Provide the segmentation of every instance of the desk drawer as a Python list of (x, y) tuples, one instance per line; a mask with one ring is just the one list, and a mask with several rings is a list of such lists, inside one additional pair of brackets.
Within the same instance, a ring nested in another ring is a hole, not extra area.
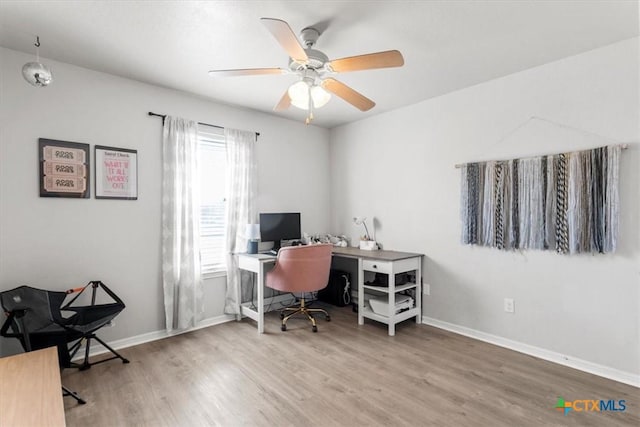
[(255, 257), (246, 256), (242, 255), (238, 255), (238, 265), (239, 269), (240, 269), (257, 273), (260, 267), (260, 260)]
[(392, 262), (388, 261), (364, 260), (363, 261), (363, 271), (370, 271), (391, 274), (392, 270)]

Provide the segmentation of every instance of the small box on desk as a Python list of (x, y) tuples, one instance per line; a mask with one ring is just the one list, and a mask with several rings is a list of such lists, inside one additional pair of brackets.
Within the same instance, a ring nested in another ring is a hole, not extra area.
[(364, 250), (378, 250), (378, 247), (376, 241), (368, 240), (361, 240), (359, 245), (359, 249)]

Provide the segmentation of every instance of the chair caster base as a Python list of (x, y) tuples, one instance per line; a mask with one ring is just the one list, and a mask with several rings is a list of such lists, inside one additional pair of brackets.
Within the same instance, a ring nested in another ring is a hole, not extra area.
[(281, 327), (281, 331), (286, 331), (287, 329), (286, 325), (284, 324), (282, 324)]
[(312, 328), (312, 332), (317, 333), (318, 330), (316, 325), (313, 325)]

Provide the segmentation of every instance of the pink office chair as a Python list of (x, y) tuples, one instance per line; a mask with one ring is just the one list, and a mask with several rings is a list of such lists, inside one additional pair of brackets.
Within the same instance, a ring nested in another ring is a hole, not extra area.
[[(316, 308), (307, 308), (305, 304), (304, 293), (316, 291), (327, 287), (331, 262), (332, 244), (320, 244), (320, 245), (298, 246), (284, 247), (279, 250), (275, 266), (266, 276), (266, 285), (271, 288), (282, 292), (302, 293), (299, 305), (286, 308), (280, 312), (282, 321), (281, 330), (286, 332), (286, 323), (288, 319), (298, 314), (305, 314), (312, 323), (312, 331), (317, 333), (317, 325), (312, 313), (320, 312), (324, 314), (327, 321), (330, 321), (330, 316), (325, 310)], [(291, 314), (285, 315), (290, 310)]]

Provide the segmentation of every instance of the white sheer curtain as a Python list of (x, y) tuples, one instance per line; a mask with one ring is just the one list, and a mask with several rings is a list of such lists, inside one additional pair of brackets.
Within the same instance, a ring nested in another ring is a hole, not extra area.
[(242, 280), (238, 265), (236, 253), (246, 251), (247, 240), (245, 234), (246, 224), (256, 223), (256, 216), (255, 199), (257, 192), (257, 169), (255, 155), (255, 133), (231, 129), (225, 129), (225, 134), (227, 158), (227, 202), (226, 206), (227, 222), (227, 239), (226, 243), (227, 263), (227, 284), (224, 313), (240, 315), (239, 305), (242, 301)]
[(199, 184), (197, 166), (197, 123), (185, 119), (167, 116), (164, 122), (163, 139), (162, 220), (162, 270), (166, 325), (167, 331), (182, 330), (193, 327), (204, 317), (204, 301), (200, 267), (199, 244)]

